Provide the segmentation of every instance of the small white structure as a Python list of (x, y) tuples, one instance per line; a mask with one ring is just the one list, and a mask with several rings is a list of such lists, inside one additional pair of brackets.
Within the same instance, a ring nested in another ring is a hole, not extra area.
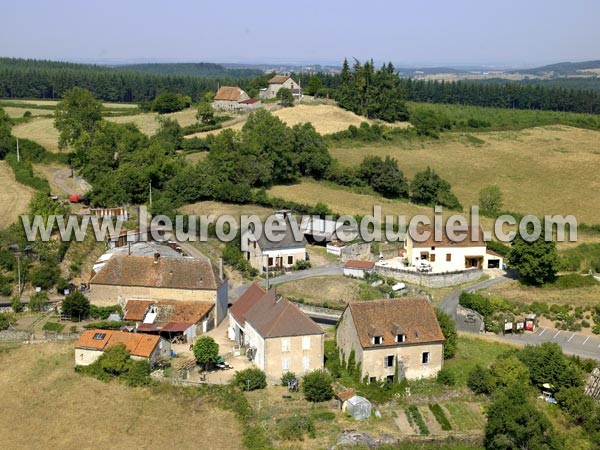
[(346, 411), (356, 420), (363, 420), (368, 419), (371, 415), (371, 403), (365, 398), (361, 396), (355, 396), (347, 400), (346, 405)]
[(356, 278), (365, 278), (365, 273), (369, 272), (373, 270), (375, 266), (375, 262), (371, 261), (350, 260), (345, 263), (343, 270), (345, 276)]

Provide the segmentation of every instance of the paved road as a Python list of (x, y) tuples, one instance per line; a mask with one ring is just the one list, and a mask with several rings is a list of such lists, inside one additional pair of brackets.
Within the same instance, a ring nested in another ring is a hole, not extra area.
[[(600, 361), (600, 337), (586, 335), (578, 333), (557, 330), (550, 328), (540, 327), (533, 333), (527, 332), (520, 334), (494, 335), (494, 338), (504, 341), (521, 345), (525, 345), (529, 344), (536, 345), (548, 342), (554, 342), (560, 345), (564, 353), (570, 355), (577, 355), (583, 358), (590, 358)], [(514, 279), (514, 276), (509, 274), (490, 279), (473, 285), (465, 289), (461, 289), (453, 292), (444, 298), (439, 307), (452, 316), (457, 323), (457, 327), (460, 331), (473, 332), (473, 329), (466, 329), (469, 326), (457, 320), (457, 308), (460, 294), (463, 292), (472, 292)]]
[(560, 331), (552, 328), (538, 327), (534, 333), (526, 332), (522, 334), (499, 336), (504, 341), (516, 343), (523, 345), (531, 344), (535, 345), (547, 342), (554, 342), (560, 345), (564, 353), (570, 355), (577, 355), (583, 358), (590, 358), (600, 361), (600, 337), (581, 334), (568, 331)]
[[(343, 275), (343, 266), (338, 262), (320, 266), (305, 270), (290, 272), (278, 277), (270, 278), (269, 282), (270, 286), (282, 283), (320, 276), (330, 276)], [(252, 283), (249, 283), (238, 286), (229, 289), (229, 299), (231, 303), (234, 303)], [(266, 280), (263, 280), (258, 283), (264, 287), (266, 284)]]
[(451, 293), (443, 299), (439, 306), (440, 309), (452, 316), (456, 321), (456, 312), (459, 302), (459, 297), (462, 292), (473, 292), (478, 290), (485, 289), (491, 286), (512, 280), (514, 276), (506, 274), (477, 283), (464, 289), (460, 289)]

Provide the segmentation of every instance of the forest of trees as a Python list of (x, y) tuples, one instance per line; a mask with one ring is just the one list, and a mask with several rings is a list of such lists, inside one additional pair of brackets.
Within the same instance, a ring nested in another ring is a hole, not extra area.
[(135, 64), (115, 66), (116, 68), (130, 71), (168, 75), (181, 75), (199, 77), (230, 78), (254, 78), (262, 76), (263, 72), (258, 69), (241, 69), (227, 68), (219, 64), (209, 63), (144, 63), (142, 64)]
[(238, 85), (250, 92), (258, 92), (258, 87), (266, 87), (269, 74), (254, 78), (242, 77), (236, 78), (240, 73), (234, 69), (224, 69), (222, 76), (210, 75), (199, 76), (171, 75), (133, 71), (122, 68), (111, 68), (102, 66), (46, 61), (0, 58), (0, 98), (26, 98), (59, 99), (71, 88), (78, 87), (87, 89), (99, 99), (106, 101), (125, 102), (139, 102), (153, 100), (159, 93), (172, 92), (188, 96), (195, 101), (209, 91), (216, 91), (219, 85)]

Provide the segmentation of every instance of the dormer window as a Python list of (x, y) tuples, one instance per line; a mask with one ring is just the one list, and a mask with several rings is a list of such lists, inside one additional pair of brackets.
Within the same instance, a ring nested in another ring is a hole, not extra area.
[(396, 337), (396, 343), (401, 343), (405, 342), (406, 338), (406, 335), (402, 334), (397, 334)]
[(373, 336), (372, 339), (372, 344), (375, 345), (381, 345), (383, 340), (382, 336)]

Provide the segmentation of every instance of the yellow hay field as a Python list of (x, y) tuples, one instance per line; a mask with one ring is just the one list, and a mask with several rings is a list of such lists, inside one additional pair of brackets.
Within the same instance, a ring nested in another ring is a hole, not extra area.
[(0, 229), (3, 229), (15, 222), (19, 215), (27, 211), (29, 202), (32, 196), (34, 191), (30, 188), (21, 184), (16, 181), (12, 170), (5, 161), (0, 161), (0, 209), (4, 212), (0, 217)]

